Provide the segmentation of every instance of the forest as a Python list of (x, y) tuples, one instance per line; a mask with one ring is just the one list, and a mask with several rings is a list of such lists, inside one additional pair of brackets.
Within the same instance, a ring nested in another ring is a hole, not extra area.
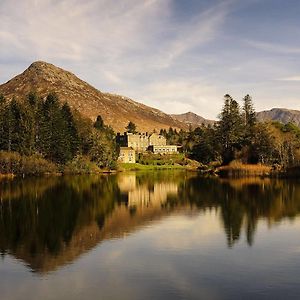
[(8, 101), (3, 97), (0, 98), (0, 173), (20, 173), (35, 174), (48, 172), (83, 173), (94, 172), (101, 169), (112, 169), (116, 167), (117, 149), (115, 142), (115, 135), (112, 129), (104, 124), (100, 115), (94, 123), (90, 120), (85, 118), (75, 110), (72, 110), (67, 103), (61, 104), (58, 98), (54, 93), (50, 93), (44, 100), (35, 93), (30, 93), (22, 102), (15, 99)]
[[(82, 116), (77, 110), (73, 109), (66, 103), (61, 103), (55, 93), (51, 93), (44, 99), (35, 93), (31, 93), (21, 101), (14, 99), (8, 101), (0, 95), (0, 174), (25, 174), (58, 173), (95, 173), (105, 170), (117, 169), (118, 148), (115, 137), (115, 133), (111, 127), (104, 124), (100, 115), (94, 122)], [(284, 124), (277, 122), (258, 122), (252, 98), (248, 95), (243, 98), (241, 106), (227, 93), (224, 97), (224, 104), (219, 116), (219, 120), (213, 125), (203, 125), (196, 128), (191, 128), (187, 131), (172, 129), (161, 129), (160, 133), (166, 137), (168, 144), (180, 145), (183, 153), (187, 158), (200, 162), (202, 166), (212, 166), (216, 167), (229, 165), (233, 162), (255, 165), (259, 164), (270, 166), (275, 169), (298, 166), (300, 161), (300, 129), (293, 123)], [(127, 132), (137, 132), (138, 128), (133, 122), (129, 122)]]
[(229, 94), (224, 95), (224, 104), (221, 112), (219, 115), (219, 121), (212, 126), (207, 126), (203, 125), (187, 132), (175, 130), (171, 128), (167, 131), (162, 129), (160, 133), (164, 135), (170, 144), (181, 144), (185, 153), (191, 158), (196, 160), (206, 165), (212, 164), (221, 165), (228, 165), (234, 161), (238, 161), (243, 164), (263, 164), (275, 167), (287, 168), (299, 165), (300, 161), (300, 129), (295, 124), (291, 123), (283, 124), (277, 121), (263, 122), (258, 122), (252, 98), (247, 94), (243, 99), (241, 108), (237, 101), (233, 99)]

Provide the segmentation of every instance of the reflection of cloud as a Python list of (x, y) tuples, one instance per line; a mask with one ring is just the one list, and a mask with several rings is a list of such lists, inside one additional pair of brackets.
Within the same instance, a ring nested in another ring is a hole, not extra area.
[[(198, 215), (198, 213), (191, 216), (183, 215), (178, 215), (172, 216), (161, 222), (164, 230), (162, 231), (157, 227), (151, 230), (153, 241), (153, 246), (157, 251), (164, 249), (175, 251), (181, 251), (191, 249), (200, 246), (207, 246), (211, 243), (215, 243), (216, 236), (223, 244), (223, 237), (222, 226), (219, 220), (219, 212), (213, 211)], [(210, 242), (207, 244), (208, 237), (210, 238)]]

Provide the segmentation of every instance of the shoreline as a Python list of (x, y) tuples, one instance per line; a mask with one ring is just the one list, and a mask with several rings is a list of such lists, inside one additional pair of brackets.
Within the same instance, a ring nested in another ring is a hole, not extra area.
[(130, 172), (142, 172), (165, 171), (186, 171), (198, 173), (200, 175), (206, 177), (213, 177), (223, 179), (255, 178), (277, 178), (279, 179), (300, 178), (300, 166), (298, 166), (287, 168), (280, 167), (274, 168), (274, 166), (259, 164), (254, 165), (237, 163), (230, 165), (213, 167), (205, 166), (200, 168), (198, 167), (186, 165), (145, 165), (137, 163), (133, 164), (126, 164), (118, 165), (118, 168), (113, 170), (105, 169), (92, 172), (59, 172), (59, 171), (40, 173), (16, 173), (18, 174), (10, 173), (0, 173), (0, 180), (29, 177), (65, 176), (88, 175), (106, 175)]

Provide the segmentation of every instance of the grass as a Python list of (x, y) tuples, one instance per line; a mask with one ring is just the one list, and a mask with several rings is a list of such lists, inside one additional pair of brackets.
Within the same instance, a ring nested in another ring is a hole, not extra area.
[(262, 176), (260, 177), (270, 176), (272, 167), (260, 164), (254, 164), (256, 165), (248, 164), (242, 164), (241, 162), (233, 161), (233, 162), (226, 166), (222, 166), (218, 168), (217, 167), (216, 173), (221, 177), (239, 178), (240, 177), (257, 177)]
[(138, 163), (133, 163), (135, 164), (129, 163), (123, 163), (119, 164), (119, 169), (121, 171), (129, 171), (148, 170), (154, 170), (171, 169), (185, 169), (185, 167), (180, 165), (146, 165)]

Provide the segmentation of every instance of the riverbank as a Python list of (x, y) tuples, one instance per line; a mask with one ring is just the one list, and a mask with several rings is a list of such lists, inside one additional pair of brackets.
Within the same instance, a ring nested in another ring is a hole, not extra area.
[(182, 154), (174, 156), (140, 155), (139, 159), (137, 163), (117, 163), (111, 168), (101, 168), (96, 163), (91, 161), (87, 156), (77, 156), (71, 161), (64, 165), (55, 164), (45, 159), (39, 155), (24, 156), (14, 152), (0, 152), (0, 179), (12, 178), (16, 176), (34, 176), (53, 175), (57, 176), (66, 175), (72, 175), (107, 174), (130, 171), (144, 171), (167, 170), (184, 170), (195, 171), (205, 176), (214, 176), (222, 178), (262, 177), (279, 178), (300, 178), (300, 166), (295, 166), (287, 168), (278, 165), (248, 164), (244, 164), (239, 161), (234, 161), (224, 167), (217, 163), (208, 165), (203, 165), (196, 161), (187, 158)]
[(108, 174), (127, 171), (141, 171), (164, 170), (197, 170), (200, 165), (198, 162), (186, 158), (183, 154), (164, 156), (144, 155), (140, 155), (140, 161), (136, 163), (116, 163), (110, 168), (105, 168), (100, 166), (95, 162), (91, 161), (89, 157), (81, 155), (76, 156), (74, 159), (64, 164), (55, 164), (45, 159), (40, 155), (36, 154), (28, 156), (13, 152), (8, 152), (0, 151), (0, 178), (12, 178), (16, 176), (22, 177), (27, 176), (60, 175)]
[(203, 166), (198, 170), (203, 175), (215, 176), (222, 178), (248, 178), (252, 177), (271, 178), (300, 178), (300, 166), (285, 167), (278, 165), (251, 164), (244, 164), (238, 161), (234, 161), (228, 165), (224, 166), (216, 165)]
[(216, 168), (215, 172), (218, 176), (223, 178), (226, 177), (234, 178), (247, 177), (267, 177), (271, 176), (272, 172), (272, 167), (270, 166), (259, 164), (254, 164), (256, 165), (237, 163), (232, 163), (232, 164), (225, 166), (223, 166)]

